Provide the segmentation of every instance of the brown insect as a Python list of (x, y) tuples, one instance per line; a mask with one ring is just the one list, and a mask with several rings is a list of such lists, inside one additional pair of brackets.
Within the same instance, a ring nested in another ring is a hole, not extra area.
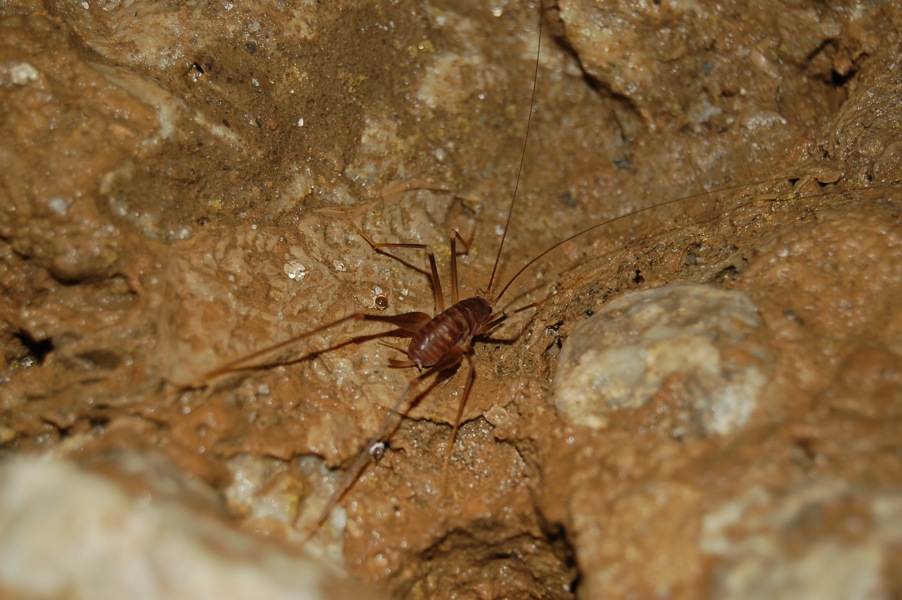
[[(390, 359), (389, 366), (396, 368), (416, 368), (419, 372), (408, 380), (406, 389), (396, 400), (379, 426), (353, 460), (344, 477), (310, 528), (309, 534), (315, 533), (359, 478), (368, 464), (381, 458), (404, 406), (417, 398), (424, 383), (434, 377), (455, 370), (466, 362), (467, 372), (444, 458), (445, 489), (454, 442), (477, 372), (473, 356), (473, 343), (492, 331), (512, 314), (541, 304), (542, 300), (511, 310), (500, 303), (516, 280), (550, 253), (578, 238), (616, 222), (634, 217), (638, 214), (703, 196), (707, 194), (678, 198), (589, 226), (557, 242), (527, 261), (502, 285), (498, 284), (499, 267), (510, 225), (517, 204), (519, 183), (525, 159), (536, 88), (541, 41), (537, 49), (536, 70), (519, 167), (503, 230), (487, 285), (483, 291), (469, 298), (460, 299), (457, 257), (469, 250), (471, 242), (454, 230), (450, 237), (450, 305), (446, 306), (445, 297), (433, 249), (426, 243), (386, 243), (373, 240), (361, 229), (354, 226), (358, 234), (377, 252), (395, 258), (392, 249), (410, 249), (424, 251), (428, 258), (428, 273), (433, 292), (435, 316), (421, 312), (410, 312), (393, 315), (355, 312), (223, 365), (205, 374), (201, 380), (209, 381), (225, 374), (262, 367), (260, 361), (305, 339), (353, 321), (366, 321), (386, 324), (396, 328), (384, 334), (410, 339), (406, 346), (388, 345), (401, 353), (402, 358)], [(373, 309), (381, 311), (387, 307), (387, 297), (378, 293), (373, 297)], [(464, 247), (461, 253), (458, 249), (458, 243)]]
[[(497, 274), (517, 196), (518, 187), (528, 144), (528, 132), (536, 88), (534, 79), (529, 113), (517, 177), (502, 236), (488, 284), (483, 292), (470, 298), (460, 299), (457, 256), (468, 251), (471, 243), (453, 229), (450, 238), (450, 287), (451, 305), (446, 307), (444, 293), (433, 249), (428, 244), (412, 243), (384, 243), (375, 241), (359, 228), (352, 225), (357, 232), (375, 251), (397, 259), (389, 250), (402, 248), (426, 251), (429, 267), (428, 273), (434, 296), (435, 317), (419, 311), (390, 315), (356, 312), (225, 364), (205, 374), (201, 380), (209, 381), (226, 374), (259, 367), (255, 362), (304, 339), (351, 321), (370, 321), (390, 324), (397, 329), (387, 334), (411, 338), (406, 347), (385, 344), (403, 353), (404, 359), (388, 359), (391, 368), (416, 368), (420, 372), (409, 380), (406, 391), (400, 396), (352, 464), (344, 480), (329, 500), (309, 532), (313, 534), (319, 529), (331, 511), (359, 477), (369, 460), (378, 460), (382, 457), (394, 418), (404, 404), (414, 396), (420, 385), (434, 375), (454, 370), (465, 361), (467, 365), (467, 375), (444, 459), (445, 486), (454, 441), (476, 374), (476, 367), (473, 361), (473, 342), (493, 330), (509, 316), (504, 309), (498, 310), (500, 300), (514, 282), (526, 269), (553, 249), (570, 240), (564, 240), (528, 262), (503, 286), (496, 288)], [(380, 291), (373, 299), (375, 309), (382, 310), (387, 306), (387, 299)], [(602, 227), (602, 222), (576, 235)], [(520, 308), (516, 312), (538, 305), (533, 303)], [(463, 253), (458, 252), (457, 243), (464, 245)], [(536, 74), (539, 66), (537, 53)]]

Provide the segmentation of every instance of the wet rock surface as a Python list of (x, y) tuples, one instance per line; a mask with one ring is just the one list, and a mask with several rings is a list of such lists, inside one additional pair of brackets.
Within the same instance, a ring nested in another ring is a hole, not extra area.
[[(897, 594), (902, 414), (900, 10), (892, 4), (668, 4), (561, 2), (544, 8), (546, 24), (525, 168), (493, 291), (550, 245), (592, 224), (606, 224), (559, 247), (518, 276), (495, 308), (542, 304), (514, 314), (474, 351), (477, 376), (453, 448), (447, 487), (443, 460), (463, 387), (464, 373), (430, 389), (399, 421), (379, 462), (369, 466), (312, 539), (304, 538), (346, 470), (408, 385), (412, 371), (388, 368), (399, 352), (367, 337), (387, 328), (348, 322), (259, 357), (258, 368), (208, 378), (205, 373), (267, 346), (357, 312), (433, 312), (433, 297), (420, 252), (397, 250), (407, 263), (373, 252), (359, 231), (377, 240), (434, 246), (442, 274), (449, 262), (448, 230), (456, 228), (474, 243), (459, 263), (463, 298), (486, 288), (508, 212), (534, 79), (539, 5), (399, 1), (394, 4), (8, 2), (0, 9), (0, 444), (6, 461), (0, 552), (21, 551), (34, 522), (35, 539), (77, 544), (97, 532), (98, 548), (117, 539), (61, 516), (82, 513), (97, 490), (136, 529), (155, 524), (181, 536), (187, 513), (244, 548), (227, 560), (259, 578), (296, 561), (313, 580), (339, 586), (347, 577), (396, 597), (882, 597)], [(74, 598), (127, 595), (130, 585), (95, 568), (107, 553), (47, 558), (0, 580), (3, 593), (33, 599), (57, 593), (35, 584), (57, 576)], [(627, 395), (598, 399), (589, 392), (603, 376), (607, 362), (582, 361), (602, 375), (577, 376), (571, 358), (635, 349), (645, 374), (640, 386), (622, 371), (608, 374)], [(225, 586), (234, 573), (217, 569), (219, 548), (202, 541), (192, 549), (197, 580)], [(575, 394), (589, 419), (574, 417), (562, 397)], [(660, 329), (683, 331), (658, 353)], [(143, 589), (168, 590), (165, 568)], [(135, 543), (133, 566), (157, 549)]]

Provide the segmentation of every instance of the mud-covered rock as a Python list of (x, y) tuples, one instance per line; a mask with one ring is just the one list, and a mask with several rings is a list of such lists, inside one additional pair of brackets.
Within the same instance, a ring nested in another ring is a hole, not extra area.
[[(705, 519), (751, 489), (767, 490), (763, 514), (774, 514), (810, 478), (889, 496), (902, 478), (898, 448), (900, 371), (899, 270), (899, 9), (894, 3), (647, 5), (571, 2), (543, 6), (545, 24), (526, 153), (512, 217), (506, 230), (535, 78), (540, 7), (537, 3), (428, 0), (391, 3), (99, 2), (13, 0), (0, 12), (0, 453), (47, 453), (87, 464), (122, 452), (165, 457), (182, 477), (227, 500), (204, 502), (195, 514), (220, 515), (231, 527), (342, 561), (351, 574), (400, 597), (700, 597), (745, 559), (700, 544)], [(738, 321), (692, 339), (719, 368), (697, 358), (656, 381), (650, 401), (632, 395), (600, 431), (559, 414), (550, 393), (561, 350), (577, 342), (576, 324), (628, 292), (669, 288), (672, 283), (703, 284), (707, 294), (742, 299)], [(508, 319), (474, 347), (475, 378), (456, 439), (451, 440), (467, 367), (420, 391), (384, 444), (329, 515), (320, 512), (416, 373), (390, 367), (408, 338), (384, 336), (390, 325), (341, 319), (359, 311), (383, 315), (436, 310), (425, 253), (408, 246), (375, 253), (366, 240), (431, 246), (443, 276), (451, 270), (450, 230), (473, 242), (457, 259), (460, 297), (505, 290), (493, 308)], [(751, 389), (745, 366), (766, 375), (751, 402), (708, 390), (697, 400), (694, 381)], [(64, 474), (73, 498), (94, 489), (96, 479)], [(117, 491), (131, 480), (119, 470), (103, 481)], [(210, 563), (209, 590), (231, 580)], [(123, 522), (140, 521), (143, 506), (125, 505)], [(554, 243), (600, 222), (606, 223), (543, 254)], [(322, 516), (325, 525), (309, 539), (306, 526)]]

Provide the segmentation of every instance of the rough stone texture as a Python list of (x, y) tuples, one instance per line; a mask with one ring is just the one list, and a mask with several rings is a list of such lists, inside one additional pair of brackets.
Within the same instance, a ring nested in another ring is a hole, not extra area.
[(758, 402), (758, 394), (767, 379), (773, 360), (763, 343), (752, 336), (763, 333), (762, 324), (754, 306), (746, 294), (718, 290), (712, 287), (676, 285), (622, 296), (576, 327), (559, 357), (554, 390), (555, 405), (563, 422), (601, 430), (609, 426), (608, 414), (620, 409), (638, 409), (647, 404), (666, 384), (668, 378), (675, 375), (684, 377), (682, 384), (694, 401), (676, 415), (672, 435), (680, 438), (690, 433), (707, 435), (732, 433), (745, 425)]
[(233, 599), (260, 597), (279, 599), (313, 600), (319, 598), (376, 598), (355, 585), (338, 583), (342, 574), (324, 563), (235, 530), (219, 515), (206, 490), (197, 490), (196, 482), (186, 482), (166, 464), (151, 465), (138, 456), (120, 456), (103, 468), (117, 471), (121, 482), (131, 477), (155, 484), (153, 493), (130, 494), (106, 478), (78, 469), (66, 461), (25, 459), (10, 461), (0, 469), (0, 584), (5, 597), (112, 599), (125, 597), (137, 599), (214, 597)]
[(765, 489), (754, 487), (705, 516), (699, 539), (702, 551), (718, 559), (712, 578), (711, 597), (722, 598), (881, 598), (898, 590), (893, 582), (898, 576), (891, 574), (902, 537), (902, 497), (898, 490), (886, 491), (823, 478), (813, 478), (775, 495)]
[[(367, 338), (387, 327), (351, 323), (303, 335), (358, 310), (388, 314), (434, 310), (421, 252), (398, 250), (408, 264), (373, 252), (354, 227), (378, 240), (432, 244), (445, 274), (452, 227), (474, 242), (459, 262), (463, 297), (486, 289), (508, 212), (526, 126), (538, 39), (537, 4), (401, 0), (397, 3), (87, 2), (20, 0), (0, 4), (0, 437), (3, 455), (52, 454), (85, 465), (124, 451), (167, 463), (214, 495), (202, 510), (224, 513), (232, 526), (342, 561), (349, 573), (399, 597), (694, 597), (732, 593), (777, 595), (774, 580), (737, 580), (743, 564), (764, 568), (741, 542), (759, 536), (788, 556), (815, 557), (824, 538), (872, 579), (869, 590), (899, 595), (899, 570), (891, 537), (829, 535), (818, 529), (866, 518), (895, 527), (895, 517), (879, 508), (897, 495), (902, 479), (898, 433), (902, 416), (900, 185), (902, 178), (899, 9), (894, 3), (717, 3), (564, 3), (548, 7), (527, 157), (494, 291), (548, 246), (592, 225), (598, 226), (543, 256), (515, 280), (495, 309), (547, 299), (534, 310), (517, 313), (475, 351), (477, 373), (444, 486), (444, 456), (462, 387), (462, 375), (434, 387), (399, 422), (380, 461), (367, 467), (315, 538), (305, 541), (305, 530), (414, 374), (387, 367), (398, 352)], [(672, 435), (694, 400), (686, 367), (669, 374), (644, 406), (612, 412), (603, 432), (560, 418), (550, 396), (559, 354), (580, 322), (620, 295), (690, 282), (749, 298), (772, 365), (747, 420), (713, 436), (703, 428)], [(764, 532), (744, 532), (734, 547), (711, 546), (711, 518), (760, 497)], [(800, 504), (829, 507), (830, 516), (787, 535), (782, 510), (826, 481), (840, 496)], [(303, 337), (262, 357), (256, 369), (207, 378), (210, 370), (292, 336)], [(108, 470), (105, 481), (140, 492), (154, 489), (149, 477)], [(846, 580), (837, 589), (865, 590)]]

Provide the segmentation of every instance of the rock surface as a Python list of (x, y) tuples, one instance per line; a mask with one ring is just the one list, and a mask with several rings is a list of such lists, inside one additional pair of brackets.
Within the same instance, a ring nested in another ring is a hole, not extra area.
[[(215, 515), (224, 537), (306, 566), (301, 552), (340, 561), (348, 574), (397, 597), (842, 597), (899, 595), (898, 498), (902, 484), (902, 311), (900, 38), (902, 11), (893, 3), (599, 3), (565, 0), (544, 7), (545, 28), (525, 164), (493, 291), (499, 292), (528, 260), (584, 228), (598, 226), (543, 256), (516, 278), (498, 302), (512, 317), (474, 350), (477, 372), (444, 484), (444, 459), (463, 384), (463, 373), (429, 390), (399, 421), (378, 464), (369, 464), (312, 540), (304, 535), (414, 374), (388, 366), (400, 353), (369, 338), (389, 327), (354, 322), (305, 334), (357, 311), (391, 314), (435, 309), (421, 252), (396, 249), (403, 262), (374, 252), (363, 238), (433, 245), (442, 275), (449, 270), (451, 228), (474, 242), (458, 260), (462, 298), (487, 288), (518, 173), (535, 69), (539, 5), (526, 2), (269, 3), (12, 0), (0, 6), (0, 448), (8, 460), (36, 454), (69, 462), (34, 467), (26, 486), (23, 463), (10, 462), (4, 471), (24, 497), (0, 508), (0, 522), (42, 523), (15, 517), (28, 508), (65, 516), (90, 511), (76, 501), (98, 488), (136, 528), (171, 522), (131, 499), (155, 495), (156, 478), (145, 470), (81, 469), (135, 455), (197, 485), (203, 500), (180, 486), (166, 499), (180, 515)], [(566, 357), (630, 334), (636, 323), (611, 319), (631, 306), (681, 311), (680, 291), (727, 300), (701, 305), (685, 339), (706, 349), (705, 360), (644, 359), (644, 371), (660, 373), (638, 397), (630, 382), (616, 409), (576, 419), (552, 392), (576, 388)], [(4, 592), (24, 598), (49, 597), (40, 581), (64, 581), (71, 564), (0, 580)], [(209, 371), (294, 335), (300, 340), (259, 357), (258, 368), (208, 378)], [(199, 543), (195, 563), (212, 590), (237, 574), (216, 569), (218, 549)], [(63, 547), (85, 531), (69, 517), (52, 530)], [(579, 340), (587, 314), (615, 329)], [(114, 580), (75, 573), (88, 592)], [(317, 577), (339, 583), (345, 576), (325, 565)], [(829, 591), (809, 573), (829, 569)]]

